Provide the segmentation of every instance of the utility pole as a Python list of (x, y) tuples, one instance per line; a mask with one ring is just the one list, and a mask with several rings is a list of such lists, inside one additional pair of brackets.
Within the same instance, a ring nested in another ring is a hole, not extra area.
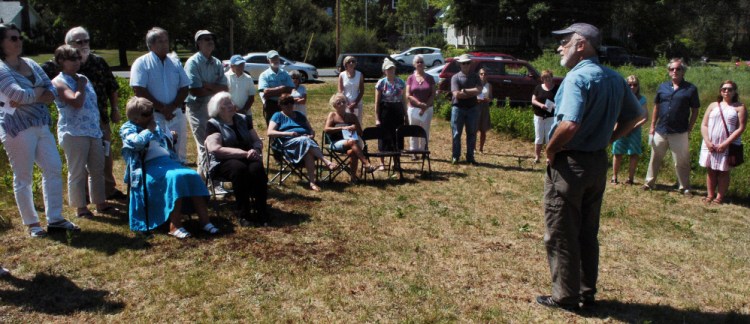
[(335, 59), (337, 60), (341, 50), (340, 45), (340, 0), (336, 0), (336, 57)]

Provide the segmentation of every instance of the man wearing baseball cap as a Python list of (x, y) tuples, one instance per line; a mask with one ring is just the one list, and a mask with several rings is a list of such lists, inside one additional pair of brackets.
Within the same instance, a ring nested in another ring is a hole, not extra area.
[(560, 38), (560, 44), (557, 50), (561, 56), (561, 65), (570, 69), (556, 94), (555, 121), (550, 132), (550, 140), (546, 149), (547, 167), (544, 188), (544, 207), (546, 231), (544, 239), (552, 280), (552, 294), (536, 297), (537, 303), (549, 307), (573, 311), (580, 309), (580, 302), (585, 307), (594, 307), (597, 281), (599, 253), (598, 234), (601, 205), (606, 183), (608, 159), (605, 149), (613, 140), (631, 131), (646, 115), (624, 79), (616, 72), (599, 64), (597, 50), (601, 40), (599, 30), (594, 26), (584, 23), (576, 23), (564, 29), (552, 32)]
[(280, 59), (279, 54), (276, 50), (271, 50), (267, 53), (267, 57), (270, 67), (260, 74), (258, 84), (258, 90), (261, 94), (261, 98), (263, 102), (263, 108), (265, 120), (267, 125), (274, 113), (280, 111), (278, 100), (281, 95), (285, 93), (290, 94), (295, 87), (291, 78), (287, 72), (280, 67)]
[(228, 91), (226, 78), (225, 78), (221, 61), (211, 55), (215, 48), (215, 35), (207, 30), (198, 30), (194, 38), (198, 51), (187, 60), (185, 66), (185, 71), (190, 81), (189, 94), (186, 100), (187, 116), (196, 144), (198, 151), (197, 165), (198, 173), (204, 176), (203, 166), (207, 156), (205, 147), (206, 129), (206, 124), (209, 118), (207, 108), (208, 102), (213, 95), (221, 91)]
[(457, 164), (460, 158), (461, 152), (461, 134), (465, 126), (466, 131), (466, 161), (471, 164), (476, 164), (474, 154), (476, 142), (478, 123), (480, 112), (477, 98), (483, 89), (481, 83), (478, 73), (472, 72), (471, 63), (471, 57), (467, 54), (463, 54), (456, 59), (460, 67), (460, 71), (451, 77), (452, 107), (451, 117), (452, 139), (452, 155), (451, 164)]
[(251, 108), (255, 99), (256, 90), (252, 76), (244, 72), (245, 65), (246, 61), (241, 55), (233, 55), (230, 59), (230, 69), (224, 74), (227, 80), (227, 84), (233, 102), (237, 108), (238, 112), (247, 115), (252, 116), (252, 110)]

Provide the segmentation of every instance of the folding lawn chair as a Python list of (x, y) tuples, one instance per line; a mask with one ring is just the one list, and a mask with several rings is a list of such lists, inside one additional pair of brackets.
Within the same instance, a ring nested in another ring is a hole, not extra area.
[[(420, 171), (421, 175), (432, 175), (429, 145), (427, 135), (423, 127), (416, 125), (405, 125), (397, 128), (397, 138), (399, 142), (403, 143), (405, 137), (415, 137), (424, 139), (425, 144), (424, 149), (407, 149), (405, 148), (401, 151), (402, 155), (412, 155), (421, 156), (421, 167)], [(424, 169), (425, 165), (427, 161), (428, 171), (426, 174)]]
[(328, 170), (326, 167), (323, 172), (328, 171), (328, 175), (321, 180), (332, 182), (337, 176), (343, 172), (347, 173), (350, 177), (354, 177), (354, 171), (349, 167), (350, 157), (344, 152), (333, 150), (331, 145), (344, 138), (341, 132), (337, 132), (330, 134), (326, 132), (322, 132), (321, 141), (321, 149), (325, 157), (326, 156), (332, 161), (337, 164), (337, 168), (334, 170)]
[[(398, 149), (397, 143), (393, 143), (393, 147), (397, 147), (397, 149), (393, 151), (381, 151), (373, 149), (369, 144), (380, 139), (383, 139), (385, 135), (382, 128), (378, 127), (368, 127), (363, 130), (362, 139), (364, 143), (363, 153), (368, 159), (373, 158), (384, 158), (387, 162), (386, 166), (387, 174), (389, 178), (397, 172), (399, 173), (399, 181), (404, 177), (400, 166), (400, 161), (401, 153)], [(362, 173), (365, 181), (367, 178), (367, 172), (365, 172), (364, 165), (362, 165)], [(373, 181), (374, 179), (374, 173), (372, 173)], [(373, 147), (377, 149), (377, 145)]]

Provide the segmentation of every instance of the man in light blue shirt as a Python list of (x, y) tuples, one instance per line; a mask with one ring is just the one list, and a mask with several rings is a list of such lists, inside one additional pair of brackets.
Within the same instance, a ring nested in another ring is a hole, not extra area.
[(258, 90), (263, 101), (263, 106), (264, 116), (267, 124), (274, 113), (280, 111), (278, 100), (281, 95), (285, 93), (290, 94), (295, 87), (293, 81), (286, 71), (280, 68), (280, 58), (277, 51), (272, 50), (267, 53), (267, 57), (270, 67), (259, 76), (258, 85)]
[(188, 88), (190, 82), (177, 57), (169, 54), (169, 37), (167, 31), (156, 26), (147, 32), (146, 42), (150, 52), (136, 59), (131, 68), (130, 85), (133, 89), (135, 96), (146, 98), (152, 102), (154, 107), (156, 120), (166, 125), (171, 130), (177, 133), (177, 140), (175, 150), (181, 163), (187, 163), (187, 124), (182, 109), (183, 104), (188, 94)]
[(572, 69), (565, 77), (556, 95), (555, 123), (550, 133), (550, 139), (546, 151), (548, 165), (544, 185), (545, 233), (544, 238), (552, 281), (552, 294), (536, 297), (537, 304), (572, 311), (578, 310), (580, 301), (586, 307), (593, 307), (595, 300), (599, 254), (598, 235), (600, 212), (606, 181), (608, 158), (605, 149), (613, 140), (629, 132), (645, 117), (645, 113), (623, 78), (618, 73), (599, 64), (597, 54), (601, 39), (598, 28), (585, 23), (577, 23), (553, 33), (562, 37), (558, 50), (561, 56), (561, 65)]
[(185, 71), (190, 81), (189, 92), (186, 103), (187, 109), (187, 118), (192, 130), (198, 151), (197, 164), (198, 173), (205, 176), (203, 168), (206, 158), (205, 142), (206, 136), (206, 125), (209, 119), (207, 107), (210, 99), (213, 95), (221, 91), (227, 91), (227, 82), (223, 72), (223, 67), (221, 61), (211, 55), (215, 48), (215, 35), (207, 30), (199, 30), (194, 37), (198, 51), (187, 60), (185, 66)]

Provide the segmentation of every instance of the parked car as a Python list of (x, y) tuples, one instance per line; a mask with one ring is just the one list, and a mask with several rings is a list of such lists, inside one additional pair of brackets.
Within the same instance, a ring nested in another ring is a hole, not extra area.
[[(511, 105), (529, 105), (534, 90), (537, 85), (541, 83), (540, 74), (531, 64), (526, 61), (515, 59), (510, 59), (498, 57), (473, 57), (471, 63), (471, 71), (477, 74), (480, 68), (485, 68), (487, 75), (488, 82), (492, 85), (492, 92), (494, 97), (498, 99), (498, 104), (503, 105), (507, 97)], [(453, 96), (450, 91), (451, 85), (451, 77), (461, 70), (455, 59), (450, 59), (440, 74), (440, 81), (438, 85), (438, 92), (444, 94), (449, 98)], [(556, 77), (553, 80), (555, 84), (560, 84), (564, 78)]]
[(654, 65), (654, 59), (646, 57), (629, 54), (626, 49), (616, 46), (600, 46), (599, 51), (599, 62), (613, 66), (619, 66), (629, 64), (640, 67), (649, 67)]
[(440, 80), (440, 74), (444, 68), (445, 64), (441, 64), (441, 65), (436, 66), (429, 69), (425, 71), (428, 75), (432, 76), (435, 81), (435, 84), (438, 84)]
[(443, 64), (444, 60), (440, 49), (431, 47), (413, 47), (401, 53), (392, 55), (391, 56), (399, 62), (405, 65), (412, 66), (414, 56), (419, 54), (423, 55), (425, 62), (425, 66), (430, 67)]
[(357, 61), (357, 65), (356, 69), (363, 73), (364, 77), (370, 79), (375, 79), (383, 77), (382, 66), (385, 59), (391, 60), (396, 66), (396, 70), (397, 74), (409, 74), (414, 71), (414, 67), (402, 64), (385, 54), (365, 53), (341, 53), (337, 60), (336, 66), (339, 73), (344, 71), (343, 60), (346, 56), (353, 56)]
[[(319, 75), (316, 67), (310, 64), (291, 60), (282, 56), (281, 55), (280, 60), (281, 67), (288, 72), (297, 71), (300, 73), (301, 81), (303, 83), (308, 81), (317, 79)], [(257, 81), (261, 73), (269, 68), (268, 60), (266, 54), (267, 53), (256, 52), (254, 53), (250, 53), (242, 57), (246, 60), (245, 71), (252, 76), (255, 81)], [(229, 61), (224, 59), (223, 63), (225, 71), (229, 69)]]

